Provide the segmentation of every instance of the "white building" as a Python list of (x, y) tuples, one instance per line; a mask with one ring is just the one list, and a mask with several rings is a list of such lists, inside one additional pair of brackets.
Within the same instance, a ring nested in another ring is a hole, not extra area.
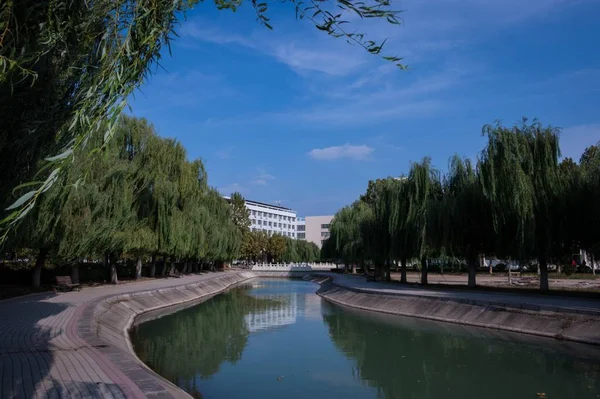
[(297, 239), (302, 240), (306, 240), (306, 222), (304, 218), (302, 218), (298, 217), (297, 220), (296, 224), (297, 232)]
[[(285, 207), (249, 200), (245, 200), (245, 204), (250, 213), (250, 231), (263, 231), (270, 235), (278, 234), (295, 239), (304, 240), (315, 243), (320, 249), (325, 240), (329, 237), (329, 226), (334, 215), (318, 216), (309, 216), (305, 218), (297, 217), (296, 211)], [(225, 196), (225, 197), (228, 201), (230, 197)]]
[(249, 200), (245, 200), (245, 204), (250, 213), (250, 231), (263, 231), (270, 235), (277, 234), (295, 239), (297, 238), (296, 227), (296, 211), (283, 207)]

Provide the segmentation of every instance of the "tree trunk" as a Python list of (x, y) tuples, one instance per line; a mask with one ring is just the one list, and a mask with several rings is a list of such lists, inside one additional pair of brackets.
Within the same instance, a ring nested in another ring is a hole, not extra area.
[(428, 283), (428, 267), (427, 258), (423, 257), (421, 260), (421, 284), (423, 285), (427, 285)]
[(169, 270), (169, 274), (174, 274), (175, 268), (175, 262), (170, 262), (168, 270)]
[(478, 259), (477, 255), (470, 255), (468, 261), (468, 287), (473, 288), (477, 287), (476, 286), (476, 275), (478, 263)]
[(182, 270), (182, 274), (186, 274), (188, 271), (188, 262), (186, 261), (183, 266)]
[(541, 255), (538, 259), (538, 269), (540, 277), (540, 291), (546, 292), (549, 291), (548, 275), (547, 258), (545, 255)]
[(391, 280), (391, 262), (392, 261), (388, 260), (385, 265), (384, 268), (385, 277), (385, 281), (390, 282)]
[(138, 279), (142, 277), (142, 265), (143, 267), (142, 261), (142, 257), (140, 256), (138, 256), (136, 261), (135, 278), (136, 279)]
[(591, 261), (592, 273), (593, 275), (597, 274), (595, 272), (595, 261), (593, 252), (590, 253)]
[(39, 250), (39, 251), (33, 271), (32, 276), (32, 285), (36, 288), (40, 287), (41, 283), (41, 274), (43, 266), (44, 266), (46, 257), (48, 252), (48, 248), (43, 248)]
[(110, 271), (110, 282), (113, 284), (118, 284), (118, 278), (116, 265), (117, 264), (110, 261), (110, 254), (106, 252), (105, 257), (105, 266), (108, 266)]
[(166, 276), (167, 270), (167, 262), (166, 257), (163, 257), (162, 264), (161, 275), (162, 277)]
[(155, 277), (156, 269), (156, 256), (154, 253), (151, 258), (150, 273), (150, 277)]
[(73, 284), (78, 284), (79, 282), (79, 261), (81, 260), (79, 260), (73, 264), (71, 268), (71, 280)]
[(407, 283), (407, 273), (406, 266), (407, 260), (404, 258), (402, 258), (401, 261), (401, 283)]
[(353, 263), (352, 266), (351, 272), (352, 274), (356, 274), (356, 263)]
[(198, 262), (194, 261), (192, 264), (192, 272), (194, 273), (198, 273)]

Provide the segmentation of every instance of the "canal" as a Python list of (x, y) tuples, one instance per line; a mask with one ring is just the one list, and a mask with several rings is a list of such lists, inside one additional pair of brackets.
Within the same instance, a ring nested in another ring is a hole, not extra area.
[(139, 358), (155, 371), (197, 398), (261, 398), (400, 398), (501, 399), (535, 398), (560, 399), (600, 398), (600, 369), (596, 348), (508, 333), (353, 310), (329, 304), (314, 293), (318, 285), (304, 281), (280, 279), (257, 279), (195, 306), (140, 324), (132, 331), (131, 338)]

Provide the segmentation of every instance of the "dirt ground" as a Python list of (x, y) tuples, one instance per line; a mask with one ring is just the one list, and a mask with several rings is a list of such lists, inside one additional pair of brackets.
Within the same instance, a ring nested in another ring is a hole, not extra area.
[[(509, 284), (508, 273), (486, 274), (488, 273), (477, 273), (477, 284), (483, 286), (491, 287), (514, 288), (537, 288), (539, 285), (539, 279), (534, 273), (512, 278), (512, 284)], [(585, 275), (585, 278), (577, 278), (577, 276), (572, 276), (569, 278), (554, 278), (550, 274), (549, 283), (551, 290), (581, 291), (600, 292), (600, 276), (594, 278), (590, 275)], [(466, 273), (462, 274), (447, 274), (431, 273), (427, 276), (429, 284), (456, 285), (467, 285), (468, 277)], [(420, 282), (420, 273), (410, 272), (406, 274), (409, 283), (416, 283)], [(400, 281), (400, 273), (391, 273), (392, 280)]]

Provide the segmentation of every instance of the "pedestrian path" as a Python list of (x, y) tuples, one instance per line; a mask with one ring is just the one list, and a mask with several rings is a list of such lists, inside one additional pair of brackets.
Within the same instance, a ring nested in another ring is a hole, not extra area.
[(109, 398), (144, 397), (128, 377), (124, 374), (103, 354), (80, 337), (77, 330), (77, 322), (87, 304), (108, 296), (166, 288), (196, 283), (219, 275), (221, 273), (209, 273), (178, 278), (150, 280), (113, 286), (85, 288), (78, 292), (36, 294), (0, 301), (0, 395), (1, 399), (16, 398)]
[(355, 275), (326, 273), (333, 278), (334, 283), (351, 289), (374, 293), (396, 295), (402, 295), (434, 298), (485, 305), (492, 305), (529, 310), (534, 310), (586, 314), (600, 317), (600, 300), (596, 299), (575, 298), (567, 297), (538, 295), (525, 293), (521, 294), (452, 289), (417, 287), (413, 285), (405, 285), (394, 282), (367, 282), (364, 276)]

